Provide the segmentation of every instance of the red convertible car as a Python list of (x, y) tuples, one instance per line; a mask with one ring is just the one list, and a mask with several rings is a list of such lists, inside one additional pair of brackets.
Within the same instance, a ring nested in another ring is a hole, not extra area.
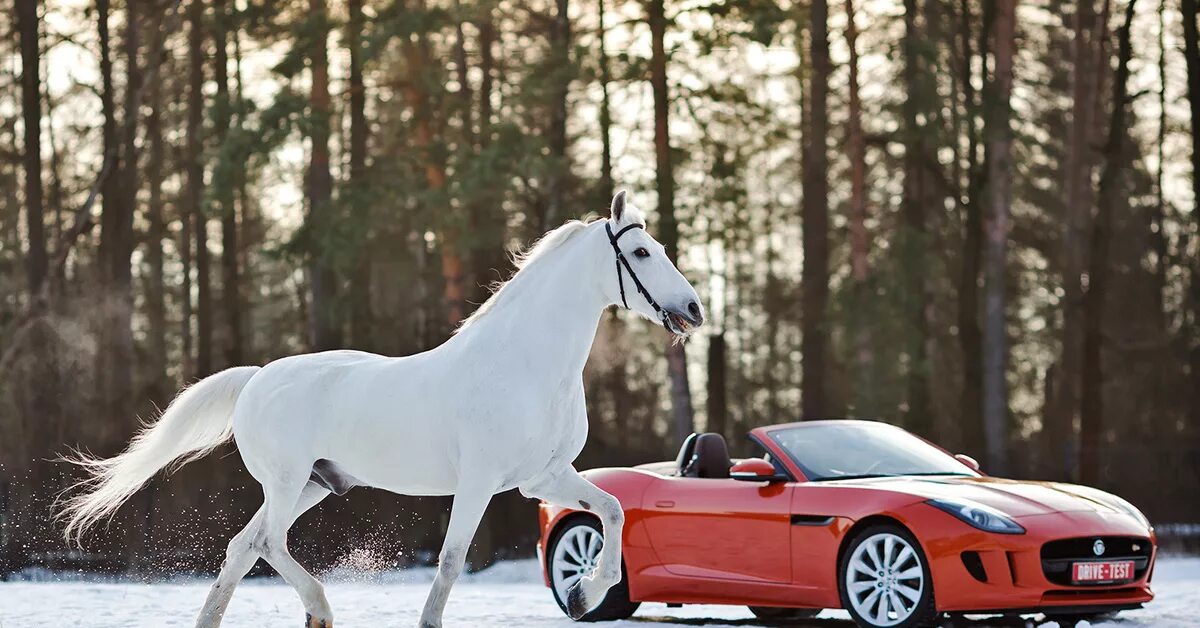
[[(722, 436), (702, 433), (688, 438), (675, 461), (587, 471), (584, 476), (619, 499), (625, 512), (623, 578), (583, 620), (609, 620), (630, 617), (642, 602), (748, 605), (755, 615), (774, 620), (809, 618), (822, 609), (844, 608), (861, 627), (902, 627), (932, 625), (944, 617), (967, 614), (1046, 615), (1068, 623), (1139, 607), (1153, 598), (1150, 583), (1156, 551), (1155, 531), (1141, 512), (1120, 497), (1083, 486), (987, 478), (969, 456), (955, 456), (899, 428), (872, 421), (830, 420), (762, 427), (749, 432), (760, 456), (731, 462)], [(568, 588), (588, 573), (601, 548), (600, 523), (591, 513), (541, 504), (539, 550), (548, 586), (563, 610)]]

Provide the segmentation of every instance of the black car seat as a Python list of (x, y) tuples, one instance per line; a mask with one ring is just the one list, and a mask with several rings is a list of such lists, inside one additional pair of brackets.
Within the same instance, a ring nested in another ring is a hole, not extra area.
[[(712, 433), (694, 434), (685, 442), (685, 447), (691, 444), (691, 455), (680, 468), (680, 475), (686, 477), (717, 479), (726, 479), (730, 477), (731, 462), (725, 440), (720, 434)], [(681, 448), (681, 457), (685, 453)]]

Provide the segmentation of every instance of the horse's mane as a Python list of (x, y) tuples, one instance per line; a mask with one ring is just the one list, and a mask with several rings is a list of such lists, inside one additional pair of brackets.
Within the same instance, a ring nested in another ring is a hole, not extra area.
[(581, 220), (571, 220), (545, 234), (526, 250), (513, 252), (510, 258), (517, 271), (506, 281), (493, 282), (489, 287), (492, 295), (457, 327), (456, 333), (461, 331), (489, 313), (504, 297), (505, 289), (519, 279), (525, 269), (534, 267), (542, 260), (571, 240), (599, 218), (594, 215), (590, 215)]

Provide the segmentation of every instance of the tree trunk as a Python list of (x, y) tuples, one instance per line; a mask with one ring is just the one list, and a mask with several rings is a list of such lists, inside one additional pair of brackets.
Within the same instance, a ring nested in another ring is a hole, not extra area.
[[(1197, 25), (1198, 0), (1181, 0), (1181, 10), (1184, 28), (1184, 46), (1185, 52), (1190, 129), (1193, 204), (1191, 212), (1192, 219), (1200, 228), (1200, 36)], [(1191, 382), (1190, 415), (1190, 425), (1192, 429), (1200, 429), (1200, 252), (1191, 259), (1189, 297), (1191, 312), (1191, 345), (1189, 349), (1189, 361)]]
[(727, 354), (725, 336), (722, 331), (709, 336), (707, 380), (707, 431), (724, 435), (728, 433), (728, 408), (726, 375), (727, 369)]
[[(255, 201), (250, 192), (248, 177), (245, 172), (240, 172), (236, 178), (237, 188), (236, 195), (238, 222), (238, 258), (240, 262), (239, 275), (241, 286), (253, 289), (257, 284), (254, 278), (251, 251), (255, 250), (263, 241), (262, 221), (255, 211)], [(233, 99), (236, 104), (236, 128), (240, 131), (244, 130), (250, 109), (244, 90), (242, 39), (243, 23), (238, 20), (231, 32), (233, 49), (234, 87)], [(254, 302), (245, 291), (240, 293), (242, 340), (241, 352), (245, 360), (252, 364), (261, 360), (254, 351), (254, 330), (252, 326)], [(245, 168), (247, 153), (240, 153), (238, 163)]]
[(493, 15), (493, 5), (490, 1), (483, 4), (478, 20), (478, 36), (480, 55), (480, 86), (478, 95), (479, 109), (479, 127), (478, 140), (481, 148), (485, 148), (491, 143), (491, 131), (493, 112), (493, 105), (492, 101), (495, 79), (495, 69), (494, 46), (497, 38)]
[(1114, 209), (1121, 196), (1127, 194), (1124, 172), (1127, 165), (1125, 145), (1127, 134), (1126, 112), (1129, 98), (1127, 85), (1130, 73), (1129, 65), (1132, 55), (1131, 28), (1135, 13), (1136, 0), (1129, 0), (1126, 6), (1124, 22), (1118, 31), (1118, 64), (1112, 87), (1112, 109), (1107, 139), (1103, 150), (1104, 164), (1097, 191), (1097, 209), (1092, 230), (1087, 287), (1084, 297), (1083, 375), (1081, 389), (1081, 450), (1079, 474), (1080, 482), (1093, 485), (1102, 479), (1099, 450), (1105, 428), (1103, 391), (1104, 379), (1104, 313), (1109, 277), (1109, 249)]
[(332, 183), (329, 143), (332, 108), (329, 87), (327, 38), (329, 26), (325, 0), (309, 0), (309, 18), (315, 26), (309, 52), (311, 76), (310, 109), (310, 160), (308, 172), (308, 204), (307, 227), (310, 240), (310, 345), (315, 352), (338, 348), (342, 345), (341, 329), (336, 312), (337, 278), (330, 253), (326, 249), (330, 230), (333, 226)]
[[(510, 263), (505, 249), (506, 230), (506, 218), (503, 208), (495, 203), (485, 201), (474, 203), (470, 208), (471, 214), (470, 219), (475, 235), (471, 252), (472, 295), (475, 302), (481, 303), (491, 296), (490, 284), (504, 278), (504, 271)], [(493, 20), (494, 4), (490, 1), (481, 4), (477, 16), (480, 84), (477, 95), (478, 109), (478, 129), (476, 140), (480, 151), (486, 151), (492, 142), (493, 100), (496, 75), (494, 48), (496, 41), (496, 30)]]
[(141, 105), (142, 70), (139, 58), (140, 46), (140, 16), (137, 2), (127, 2), (124, 49), (127, 66), (123, 108), (121, 157), (118, 178), (121, 194), (120, 203), (111, 221), (102, 222), (101, 247), (107, 246), (110, 283), (108, 297), (112, 302), (112, 343), (111, 393), (116, 417), (133, 419), (135, 405), (133, 379), (135, 349), (132, 329), (134, 302), (132, 283), (132, 257), (135, 246), (134, 218), (141, 181), (137, 151), (137, 143)]
[[(100, 61), (101, 87), (100, 91), (102, 122), (102, 145), (105, 161), (111, 164), (110, 169), (111, 175), (105, 177), (101, 185), (102, 216), (107, 213), (106, 208), (120, 202), (119, 186), (120, 182), (119, 176), (114, 176), (118, 171), (119, 148), (116, 125), (115, 90), (113, 83), (113, 68), (109, 22), (111, 5), (109, 0), (97, 0), (96, 5)], [(101, 251), (100, 258), (102, 276), (106, 274), (105, 255)]]
[[(109, 169), (100, 186), (101, 214), (101, 230), (117, 211), (121, 201), (119, 189), (119, 140), (117, 136), (111, 37), (109, 23), (111, 8), (109, 0), (96, 0), (99, 52), (101, 113), (103, 118), (101, 133), (104, 165)], [(95, 424), (97, 440), (106, 451), (109, 445), (110, 421), (114, 419), (113, 410), (113, 380), (111, 374), (114, 361), (111, 351), (113, 345), (111, 311), (106, 296), (109, 279), (109, 257), (103, 235), (98, 253), (98, 264), (97, 273), (100, 285), (98, 298), (104, 302), (96, 314), (96, 333), (99, 350), (96, 354), (96, 371), (95, 376), (96, 396), (103, 414), (102, 420)]]
[[(149, 195), (146, 214), (147, 228), (145, 253), (148, 269), (146, 281), (147, 345), (146, 388), (144, 396), (158, 407), (165, 407), (173, 388), (168, 382), (167, 367), (167, 316), (163, 241), (167, 236), (163, 190), (166, 149), (161, 117), (165, 106), (162, 90), (163, 39), (161, 35), (156, 38), (149, 60), (158, 66), (147, 68), (159, 78), (149, 83), (149, 110), (146, 121), (146, 140), (149, 144), (146, 176)], [(161, 14), (156, 21), (158, 33), (164, 28)]]
[[(859, 54), (857, 48), (858, 31), (855, 21), (856, 11), (853, 0), (844, 0), (847, 24), (845, 35), (849, 53), (848, 72), (848, 107), (846, 137), (846, 153), (850, 163), (850, 198), (847, 218), (850, 243), (850, 276), (852, 284), (852, 294), (857, 308), (869, 302), (869, 261), (871, 238), (866, 223), (868, 215), (866, 145), (862, 122), (859, 71)], [(857, 316), (852, 323), (853, 371), (852, 375), (854, 410), (860, 416), (874, 411), (872, 402), (874, 385), (872, 374), (874, 358), (871, 342), (871, 322), (864, 316)]]
[(612, 150), (611, 139), (612, 119), (610, 107), (609, 86), (611, 79), (611, 72), (606, 43), (606, 0), (598, 0), (598, 10), (599, 65), (601, 100), (598, 120), (601, 134), (601, 170), (599, 182), (598, 203), (606, 203), (615, 195), (612, 168)]
[[(29, 499), (30, 507), (12, 508), (8, 501), (10, 484), (6, 478), (0, 481), (0, 537), (0, 576), (23, 566), (24, 557), (9, 559), (40, 548), (29, 546), (28, 538), (22, 538), (19, 528), (37, 527), (34, 513), (49, 504), (37, 502), (36, 491), (43, 490), (52, 471), (49, 466), (34, 461), (62, 442), (55, 434), (61, 429), (63, 413), (58, 400), (62, 387), (58, 364), (44, 356), (55, 347), (50, 325), (38, 324), (28, 334), (26, 359), (19, 372), (5, 379), (6, 399), (18, 399), (17, 412), (11, 419), (0, 419), (0, 429), (10, 443), (15, 439), (15, 454), (3, 474), (9, 477), (19, 477), (17, 491), (19, 503)], [(44, 220), (41, 144), (41, 112), (40, 42), (37, 0), (16, 0), (16, 26), (20, 36), (22, 107), (24, 139), (21, 149), (24, 173), (24, 200), (27, 247), (25, 265), (28, 294), (27, 310), (39, 319), (47, 307), (44, 289), (48, 265)], [(6, 214), (4, 222), (11, 224), (12, 248), (19, 251), (18, 208), (14, 202), (0, 205), (13, 211), (12, 220)], [(5, 200), (15, 201), (16, 174), (0, 171), (0, 176), (13, 184)], [(12, 130), (14, 152), (16, 147), (15, 127), (4, 125)], [(18, 528), (16, 536), (4, 533)]]
[[(64, 200), (66, 193), (64, 189), (63, 168), (60, 146), (56, 138), (53, 125), (48, 124), (46, 138), (50, 151), (49, 159), (50, 175), (48, 200), (50, 205), (46, 208), (52, 217), (52, 233), (48, 235), (48, 242), (59, 242), (63, 238), (65, 214), (64, 209)], [(43, 83), (43, 99), (46, 119), (54, 119), (55, 102), (50, 98), (49, 91)], [(53, 292), (48, 295), (51, 301), (59, 300), (63, 296), (65, 288), (64, 282), (54, 281), (49, 284)], [(46, 282), (51, 279), (48, 268)], [(52, 252), (48, 249), (48, 256)]]
[(980, 170), (978, 154), (979, 139), (976, 118), (978, 112), (973, 77), (974, 54), (972, 48), (971, 6), (968, 0), (960, 0), (960, 39), (964, 60), (960, 82), (963, 91), (965, 128), (968, 140), (967, 157), (968, 188), (966, 198), (960, 205), (963, 221), (962, 258), (959, 281), (957, 321), (962, 363), (963, 382), (960, 401), (960, 419), (965, 450), (971, 455), (983, 458), (986, 447), (982, 415), (983, 393), (983, 351), (979, 317), (979, 278), (982, 264), (983, 242), (983, 201), (979, 193), (984, 176)]
[(990, 473), (1002, 476), (1008, 473), (1008, 398), (1007, 381), (1008, 342), (1006, 323), (1006, 285), (1007, 246), (1011, 222), (1012, 170), (1011, 150), (1012, 134), (1010, 121), (1015, 47), (1016, 0), (997, 0), (994, 18), (994, 73), (989, 92), (987, 128), (988, 134), (988, 213), (986, 229), (984, 335), (983, 356), (983, 422), (985, 430), (987, 459)]
[[(677, 262), (679, 243), (678, 225), (674, 205), (674, 180), (669, 130), (669, 111), (670, 105), (667, 77), (667, 63), (664, 39), (667, 25), (664, 0), (650, 0), (647, 5), (652, 47), (650, 68), (654, 107), (654, 139), (656, 163), (655, 183), (658, 196), (659, 238), (672, 262)], [(686, 356), (683, 344), (671, 340), (666, 349), (673, 417), (673, 434), (678, 444), (694, 431), (694, 415), (688, 378)]]
[[(202, 378), (214, 372), (213, 354), (214, 336), (214, 320), (211, 261), (212, 257), (208, 243), (209, 212), (201, 193), (197, 197), (197, 204), (193, 215), (194, 223), (196, 276), (197, 290), (196, 327), (196, 376)], [(203, 166), (201, 166), (200, 185), (203, 186)], [(203, 158), (201, 153), (197, 158)]]
[[(870, 238), (866, 225), (867, 211), (866, 160), (860, 93), (857, 42), (858, 33), (855, 21), (854, 0), (845, 0), (845, 11), (847, 16), (846, 35), (846, 44), (849, 50), (848, 107), (846, 142), (847, 155), (850, 161), (850, 174), (851, 192), (849, 210), (851, 277), (860, 284), (868, 278)], [(869, 356), (860, 355), (860, 368), (864, 358), (869, 361)]]
[[(403, 48), (408, 74), (403, 90), (407, 101), (413, 112), (413, 124), (412, 145), (419, 154), (428, 188), (435, 191), (444, 189), (448, 181), (445, 164), (433, 143), (441, 136), (426, 88), (427, 82), (423, 73), (431, 70), (429, 44), (423, 31), (404, 42)], [(453, 217), (445, 217), (439, 229), (444, 311), (446, 318), (445, 333), (452, 332), (465, 316), (464, 301), (463, 261), (460, 253), (458, 229), (453, 226)], [(419, 11), (427, 11), (424, 0), (416, 4)]]
[[(133, 333), (134, 296), (132, 282), (132, 258), (135, 247), (134, 220), (141, 181), (137, 142), (141, 108), (142, 72), (139, 55), (141, 45), (139, 3), (127, 1), (124, 43), (124, 55), (127, 63), (121, 131), (121, 156), (117, 173), (121, 194), (121, 202), (115, 215), (108, 221), (108, 205), (102, 217), (101, 249), (107, 248), (108, 282), (107, 293), (111, 343), (108, 372), (111, 415), (121, 425), (135, 424), (139, 405), (134, 383), (134, 366), (136, 355)], [(140, 571), (145, 553), (145, 528), (131, 525), (125, 531), (126, 561), (132, 571)], [(152, 502), (142, 499), (135, 502), (131, 511), (144, 517), (146, 508), (152, 507)], [(118, 431), (118, 443), (124, 440), (124, 429)]]
[(1080, 403), (1079, 392), (1083, 355), (1083, 275), (1088, 254), (1088, 238), (1093, 204), (1092, 183), (1094, 120), (1097, 85), (1097, 44), (1092, 41), (1096, 21), (1094, 0), (1078, 0), (1074, 27), (1072, 92), (1073, 98), (1065, 181), (1066, 195), (1066, 215), (1062, 235), (1062, 278), (1064, 293), (1062, 304), (1063, 322), (1057, 393), (1046, 430), (1047, 456), (1052, 465), (1052, 477), (1061, 478), (1069, 477), (1072, 471), (1069, 461), (1074, 452), (1075, 435), (1074, 424)]
[(1166, 228), (1167, 202), (1164, 187), (1164, 177), (1166, 156), (1165, 151), (1168, 130), (1167, 87), (1169, 80), (1167, 76), (1166, 16), (1167, 0), (1160, 0), (1157, 11), (1157, 41), (1158, 55), (1157, 74), (1159, 81), (1157, 92), (1158, 115), (1155, 148), (1156, 164), (1154, 174), (1155, 203), (1150, 212), (1151, 226), (1151, 249), (1154, 254), (1153, 274), (1155, 279), (1155, 309), (1158, 317), (1156, 333), (1169, 333), (1168, 326), (1169, 313), (1166, 306), (1168, 284), (1167, 271), (1168, 239)]
[(567, 128), (569, 87), (574, 74), (570, 54), (572, 32), (569, 16), (569, 0), (555, 0), (555, 12), (550, 31), (551, 64), (550, 72), (552, 81), (548, 137), (551, 163), (547, 184), (546, 213), (543, 219), (542, 230), (554, 229), (566, 216), (566, 181), (569, 171), (569, 164), (567, 156)]
[[(244, 357), (243, 351), (242, 304), (243, 300), (240, 274), (236, 193), (245, 167), (238, 149), (223, 152), (214, 172), (214, 185), (219, 214), (221, 218), (222, 248), (220, 261), (222, 278), (222, 313), (227, 334), (225, 349), (225, 361), (227, 366), (243, 365)], [(232, 122), (234, 105), (230, 95), (228, 69), (228, 35), (233, 17), (227, 7), (227, 0), (214, 0), (214, 78), (216, 85), (216, 99), (214, 115), (214, 131), (218, 143), (223, 146), (227, 143)]]
[(460, 127), (461, 137), (459, 141), (463, 150), (473, 149), (476, 145), (476, 138), (474, 133), (473, 98), (470, 76), (468, 56), (466, 48), (466, 36), (464, 26), (465, 17), (460, 6), (456, 2), (455, 6), (458, 12), (455, 22), (454, 57), (454, 63), (458, 88)]
[[(456, 1), (454, 5), (456, 12), (453, 56), (458, 89), (456, 95), (458, 103), (456, 112), (459, 118), (459, 133), (456, 139), (461, 160), (467, 161), (478, 159), (482, 150), (474, 126), (474, 112), (475, 104), (471, 82), (464, 23), (468, 18), (460, 3)], [(489, 269), (478, 267), (479, 259), (488, 259), (487, 236), (483, 234), (484, 216), (489, 212), (496, 212), (498, 208), (485, 206), (494, 203), (488, 194), (483, 200), (476, 191), (471, 188), (464, 203), (465, 212), (469, 221), (467, 256), (467, 266), (464, 270), (464, 316), (467, 312), (468, 304), (475, 305), (483, 303), (490, 295), (488, 275)]]
[(204, 38), (203, 29), (204, 11), (203, 0), (191, 0), (188, 13), (189, 29), (189, 78), (187, 115), (185, 137), (186, 182), (184, 210), (181, 214), (182, 228), (180, 238), (181, 260), (183, 265), (182, 312), (181, 330), (184, 362), (183, 377), (185, 382), (195, 377), (197, 371), (193, 345), (192, 322), (193, 315), (192, 284), (193, 255), (192, 250), (196, 218), (202, 211), (204, 164), (202, 159), (203, 147), (201, 134), (205, 102), (203, 93), (204, 71)]
[(352, 343), (359, 348), (369, 348), (372, 322), (370, 290), (371, 268), (371, 241), (368, 224), (369, 218), (365, 195), (367, 187), (366, 173), (369, 129), (365, 111), (366, 99), (363, 71), (363, 33), (364, 19), (362, 0), (347, 0), (348, 16), (346, 42), (349, 52), (349, 87), (350, 145), (349, 149), (350, 191), (353, 218), (360, 238), (353, 265), (349, 298), (350, 332)]
[(828, 40), (828, 6), (826, 0), (813, 0), (810, 10), (810, 57), (812, 68), (804, 94), (807, 98), (808, 125), (803, 129), (802, 220), (804, 262), (802, 270), (802, 419), (827, 418), (833, 411), (828, 404), (825, 378), (828, 368), (826, 355), (827, 327), (826, 322), (829, 291), (829, 227), (827, 165), (828, 114), (827, 109), (828, 78), (831, 71)]
[(905, 0), (905, 33), (902, 47), (904, 62), (903, 74), (906, 96), (903, 106), (905, 140), (904, 181), (902, 204), (903, 236), (902, 259), (912, 336), (909, 341), (908, 390), (908, 406), (904, 423), (911, 429), (924, 437), (933, 437), (935, 422), (932, 415), (928, 347), (929, 337), (928, 310), (930, 306), (925, 274), (928, 269), (925, 252), (928, 238), (926, 211), (929, 194), (926, 169), (930, 167), (928, 163), (927, 128), (921, 121), (927, 112), (925, 71), (920, 51), (924, 37), (918, 26), (919, 14), (917, 0)]
[(28, 242), (26, 261), (27, 284), (30, 296), (39, 294), (47, 272), (48, 263), (44, 216), (41, 147), (41, 125), (40, 48), (38, 0), (16, 0), (16, 20), (20, 38), (21, 60), (22, 108), (24, 134), (23, 153), (26, 233)]
[[(133, 385), (132, 373), (134, 354), (132, 331), (132, 315), (133, 301), (130, 264), (133, 246), (133, 215), (139, 179), (135, 154), (139, 108), (137, 100), (141, 79), (138, 55), (140, 47), (138, 25), (137, 3), (128, 3), (123, 49), (128, 67), (125, 93), (122, 132), (118, 138), (113, 84), (110, 37), (108, 23), (110, 7), (106, 0), (97, 3), (101, 48), (102, 109), (104, 113), (104, 142), (106, 159), (110, 160), (110, 174), (104, 178), (98, 257), (102, 292), (102, 303), (98, 310), (100, 349), (98, 353), (98, 377), (106, 427), (113, 424), (107, 422), (132, 417)], [(105, 436), (105, 448), (117, 446), (115, 442)]]

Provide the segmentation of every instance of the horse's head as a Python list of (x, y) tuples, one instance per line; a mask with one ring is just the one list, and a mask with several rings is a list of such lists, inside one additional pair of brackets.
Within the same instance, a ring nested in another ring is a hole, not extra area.
[(675, 266), (662, 244), (657, 241), (646, 231), (644, 213), (626, 198), (626, 192), (622, 190), (613, 197), (610, 216), (606, 225), (613, 254), (616, 258), (614, 283), (617, 290), (612, 296), (614, 304), (625, 306), (646, 318), (662, 324), (672, 333), (680, 337), (689, 335), (704, 322), (704, 311), (696, 291)]

